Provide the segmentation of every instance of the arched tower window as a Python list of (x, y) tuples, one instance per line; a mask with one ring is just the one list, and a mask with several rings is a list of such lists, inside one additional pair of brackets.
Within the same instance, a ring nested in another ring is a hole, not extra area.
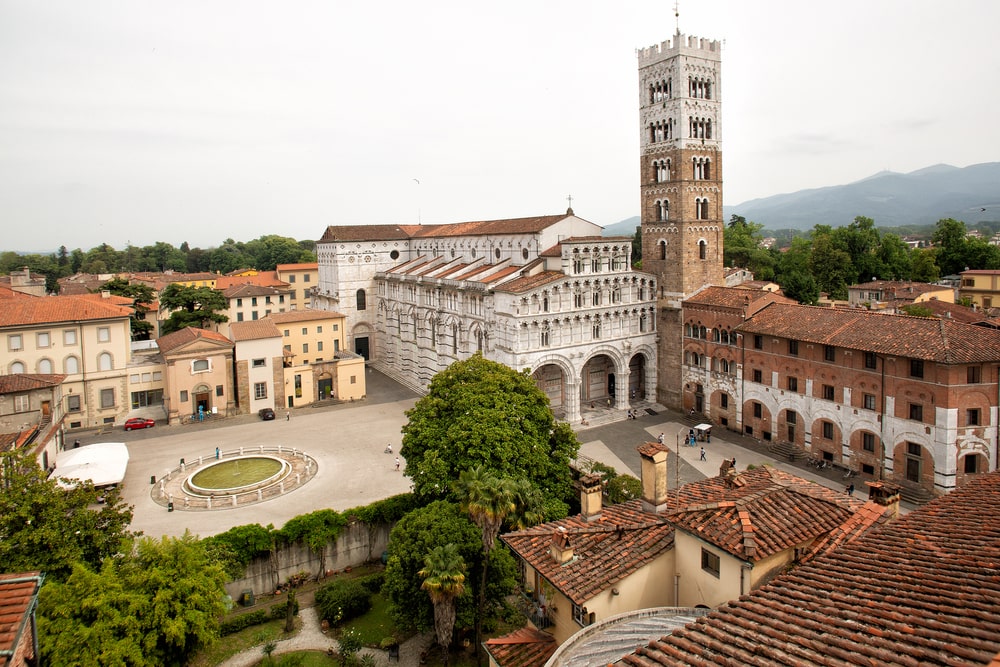
[(360, 311), (366, 310), (366, 293), (364, 289), (358, 289), (356, 293), (356, 309)]
[(665, 240), (661, 240), (658, 244), (659, 252), (659, 259), (664, 260), (666, 259), (666, 251), (667, 245)]
[(707, 242), (703, 239), (699, 241), (699, 259), (704, 260), (707, 258)]

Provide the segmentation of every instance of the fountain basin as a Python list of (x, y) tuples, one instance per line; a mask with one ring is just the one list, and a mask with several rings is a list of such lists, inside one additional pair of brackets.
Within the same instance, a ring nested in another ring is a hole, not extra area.
[(187, 478), (183, 485), (184, 490), (191, 495), (213, 497), (230, 496), (268, 487), (278, 483), (291, 473), (291, 464), (277, 457), (262, 455), (252, 455), (239, 457), (210, 463)]

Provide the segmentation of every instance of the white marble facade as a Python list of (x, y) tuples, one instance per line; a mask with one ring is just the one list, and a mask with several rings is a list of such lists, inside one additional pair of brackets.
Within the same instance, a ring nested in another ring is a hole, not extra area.
[(600, 237), (601, 228), (568, 212), (564, 215), (443, 225), (329, 227), (317, 245), (319, 282), (312, 305), (345, 314), (350, 347), (390, 374), (419, 389), (426, 389), (432, 377), (453, 362), (480, 352), (489, 359), (532, 373), (559, 417), (572, 422), (582, 420), (582, 410), (590, 406), (625, 410), (638, 402), (656, 402), (655, 277), (632, 270), (630, 237)]

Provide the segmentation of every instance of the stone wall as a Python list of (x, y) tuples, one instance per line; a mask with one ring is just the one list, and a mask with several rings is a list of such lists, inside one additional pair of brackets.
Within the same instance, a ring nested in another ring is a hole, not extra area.
[(249, 564), (244, 577), (227, 583), (226, 591), (233, 599), (238, 601), (243, 591), (250, 589), (257, 595), (272, 593), (279, 583), (288, 581), (291, 576), (304, 571), (315, 577), (327, 572), (342, 570), (347, 567), (357, 567), (369, 561), (381, 558), (382, 553), (387, 547), (391, 525), (381, 524), (374, 526), (359, 522), (354, 522), (344, 528), (336, 541), (328, 543), (321, 558), (304, 544), (296, 543), (281, 547), (271, 556), (256, 559)]

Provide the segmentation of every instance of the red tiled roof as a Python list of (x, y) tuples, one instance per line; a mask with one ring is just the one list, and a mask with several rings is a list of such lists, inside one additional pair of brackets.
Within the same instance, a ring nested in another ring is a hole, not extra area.
[(555, 652), (557, 645), (553, 636), (530, 627), (524, 627), (503, 636), (489, 639), (485, 642), (486, 649), (495, 662), (501, 667), (537, 667), (544, 664)]
[(226, 344), (231, 346), (232, 342), (229, 338), (217, 332), (191, 327), (187, 327), (180, 330), (161, 337), (156, 341), (161, 353), (166, 353), (196, 340), (203, 339)]
[(967, 270), (960, 272), (960, 275), (1000, 275), (1000, 270), (980, 269), (982, 270)]
[(318, 243), (326, 243), (360, 241), (391, 240), (400, 240), (409, 239), (412, 235), (408, 232), (409, 226), (389, 225), (346, 225), (342, 226), (328, 226)]
[(7, 327), (100, 320), (127, 318), (132, 314), (133, 309), (80, 296), (52, 296), (44, 297), (6, 300), (0, 312), (0, 326)]
[(952, 319), (958, 322), (970, 324), (986, 322), (989, 319), (986, 313), (980, 310), (976, 310), (959, 304), (951, 303), (935, 299), (920, 302), (914, 305), (919, 308), (927, 309), (937, 317), (944, 319)]
[(275, 267), (277, 271), (286, 271), (290, 272), (299, 271), (305, 271), (318, 270), (318, 262), (312, 262), (310, 263), (299, 263), (279, 264)]
[(248, 275), (218, 276), (215, 283), (215, 288), (219, 290), (224, 290), (238, 286), (245, 285), (253, 285), (262, 287), (281, 288), (287, 288), (291, 285), (283, 281), (278, 278), (276, 271), (264, 271), (253, 275)]
[(863, 665), (989, 665), (1000, 649), (1000, 471), (985, 475), (868, 534), (845, 547), (800, 566), (738, 600), (730, 602), (705, 617), (624, 657), (620, 663), (636, 667), (696, 665), (727, 667)]
[(230, 323), (230, 335), (233, 341), (237, 342), (241, 341), (256, 340), (271, 338), (280, 338), (282, 334), (271, 320), (266, 318), (262, 319)]
[(23, 392), (38, 389), (49, 388), (60, 385), (67, 376), (64, 374), (14, 374), (12, 375), (0, 375), (0, 394)]
[(516, 293), (525, 292), (565, 278), (565, 274), (557, 271), (545, 271), (534, 275), (523, 276), (502, 284), (495, 289), (500, 292)]
[(0, 652), (15, 651), (25, 633), (32, 632), (31, 616), (35, 605), (35, 600), (43, 579), (39, 571), (12, 574), (0, 574)]
[(745, 333), (769, 335), (782, 338), (907, 358), (923, 359), (946, 364), (979, 363), (1000, 361), (1000, 331), (948, 320), (885, 314), (859, 309), (839, 309), (774, 303), (760, 310), (736, 329)]
[(441, 224), (407, 225), (364, 225), (328, 226), (319, 243), (326, 243), (344, 241), (392, 240), (416, 238), (458, 236), (471, 236), (497, 234), (537, 233), (570, 216), (563, 214), (558, 215), (529, 217), (512, 219)]
[[(700, 306), (721, 307), (733, 309), (741, 309), (745, 306), (749, 306), (765, 299), (775, 302), (794, 304), (794, 301), (784, 296), (758, 289), (749, 289), (743, 286), (732, 287), (710, 286), (690, 297), (683, 302), (683, 306)], [(748, 312), (755, 310), (748, 307)]]
[(225, 288), (220, 288), (217, 284), (216, 289), (221, 291), (224, 296), (230, 299), (257, 296), (273, 296), (289, 292), (290, 290), (280, 288), (289, 286), (283, 283), (279, 286), (273, 286), (250, 283), (232, 284)]

